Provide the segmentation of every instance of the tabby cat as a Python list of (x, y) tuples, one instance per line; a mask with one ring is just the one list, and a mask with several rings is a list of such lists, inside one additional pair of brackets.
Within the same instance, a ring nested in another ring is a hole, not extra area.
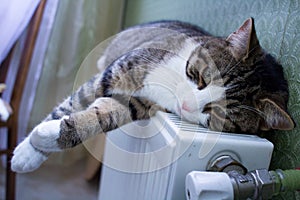
[(177, 21), (163, 21), (150, 23), (132, 27), (118, 34), (106, 49), (99, 61), (100, 67), (104, 68), (104, 72), (96, 75), (62, 103), (41, 123), (35, 127), (26, 139), (16, 147), (12, 161), (12, 170), (18, 172), (26, 172), (34, 170), (46, 159), (50, 153), (73, 147), (92, 136), (115, 129), (134, 120), (147, 119), (155, 114), (158, 110), (172, 112), (193, 123), (200, 124), (213, 130), (222, 131), (254, 134), (261, 131), (265, 131), (274, 129), (289, 130), (294, 127), (294, 122), (287, 112), (288, 88), (281, 65), (276, 62), (274, 58), (260, 47), (256, 34), (253, 19), (249, 18), (234, 32), (226, 38), (212, 36), (198, 27), (190, 24)]

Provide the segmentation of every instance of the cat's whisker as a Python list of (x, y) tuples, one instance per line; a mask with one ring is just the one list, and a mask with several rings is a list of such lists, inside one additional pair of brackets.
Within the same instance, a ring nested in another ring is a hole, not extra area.
[(239, 107), (237, 108), (247, 109), (247, 110), (255, 112), (257, 114), (264, 119), (266, 118), (266, 115), (264, 113), (253, 107), (245, 105), (240, 105), (236, 107)]
[(230, 66), (234, 59), (235, 58), (231, 58), (230, 61), (225, 68), (226, 69)]
[[(230, 74), (231, 71), (234, 70), (235, 67), (239, 65), (242, 61), (243, 60), (239, 60), (235, 65), (231, 66), (231, 68), (225, 73)], [(227, 66), (226, 68), (231, 64), (234, 59), (233, 57), (230, 62)]]
[(227, 85), (226, 86), (226, 91), (234, 89), (239, 87), (239, 85), (235, 84), (229, 85), (231, 84)]

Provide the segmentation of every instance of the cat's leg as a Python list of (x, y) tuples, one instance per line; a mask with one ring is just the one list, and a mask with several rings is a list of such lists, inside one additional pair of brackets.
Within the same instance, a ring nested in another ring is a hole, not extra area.
[(102, 96), (101, 86), (99, 86), (99, 83), (101, 79), (102, 74), (97, 74), (92, 78), (81, 86), (70, 96), (55, 108), (53, 110), (44, 120), (44, 121), (55, 120), (62, 118), (64, 116), (69, 115), (72, 113), (84, 110), (92, 103), (94, 102), (96, 98), (98, 98)]
[(41, 151), (41, 150), (33, 146), (30, 139), (32, 135), (38, 133), (42, 134), (46, 134), (50, 131), (51, 132), (56, 132), (60, 129), (57, 125), (64, 119), (67, 119), (70, 114), (79, 111), (86, 109), (96, 98), (96, 96), (101, 96), (101, 90), (96, 90), (98, 84), (101, 78), (101, 74), (98, 74), (91, 79), (80, 87), (74, 94), (70, 96), (66, 99), (58, 106), (37, 126), (33, 130), (28, 137), (23, 140), (16, 148), (14, 151), (14, 155), (11, 161), (12, 165), (12, 171), (23, 172), (31, 171), (36, 168), (47, 159), (50, 153)]
[(74, 113), (69, 116), (64, 117), (59, 121), (57, 121), (56, 126), (50, 124), (52, 121), (49, 122), (51, 132), (46, 134), (44, 131), (34, 133), (31, 138), (31, 143), (37, 148), (45, 152), (60, 151), (67, 148), (71, 148), (81, 143), (94, 135), (107, 132), (138, 119), (146, 119), (155, 114), (157, 110), (162, 110), (162, 108), (145, 99), (131, 97), (120, 95), (113, 98), (107, 97), (102, 97), (95, 100), (86, 110)]
[(131, 116), (128, 107), (120, 103), (116, 99), (105, 97), (101, 97), (103, 98), (99, 98), (85, 110), (83, 111), (73, 113), (69, 116), (65, 116), (58, 120), (52, 120), (40, 125), (36, 131), (32, 133), (30, 140), (33, 146), (40, 150), (44, 152), (51, 152), (60, 151), (64, 149), (73, 147), (90, 137), (99, 133), (103, 133), (116, 128), (131, 121)]
[(31, 132), (15, 149), (13, 153), (14, 155), (11, 161), (11, 169), (16, 172), (28, 172), (33, 170), (39, 167), (48, 157), (50, 153), (42, 151), (33, 146), (31, 140), (32, 135), (38, 132), (47, 134), (50, 129), (52, 133), (57, 128), (57, 124), (62, 120), (62, 117), (67, 118), (68, 115), (76, 110), (74, 106), (72, 106), (72, 97), (68, 97), (66, 100), (53, 110), (53, 112), (48, 115), (45, 120), (35, 127)]
[(103, 133), (117, 128), (136, 119), (143, 119), (148, 118), (161, 108), (157, 106), (153, 106), (153, 103), (143, 99), (133, 98), (127, 101), (122, 96), (122, 101), (111, 98), (97, 98), (86, 110), (73, 113), (69, 116), (65, 116), (57, 120), (46, 121), (37, 126), (23, 142), (18, 146), (14, 152), (14, 156), (12, 160), (12, 170), (19, 172), (25, 172), (32, 171), (39, 167), (47, 158), (47, 154), (51, 152), (60, 151), (64, 149), (74, 147), (90, 137), (99, 133)]
[[(14, 155), (11, 161), (12, 170), (18, 172), (27, 172), (32, 171), (39, 167), (47, 158), (49, 153), (62, 150), (63, 148), (74, 146), (82, 141), (83, 137), (87, 137), (87, 131), (91, 131), (91, 134), (96, 134), (96, 131), (103, 132), (97, 120), (97, 111), (92, 107), (100, 107), (101, 111), (98, 112), (104, 117), (106, 114), (115, 112), (111, 109), (121, 106), (115, 105), (117, 102), (109, 98), (98, 98), (87, 110), (71, 113), (66, 112), (64, 116), (61, 116), (57, 119), (51, 120), (51, 116), (57, 116), (55, 111), (47, 117), (47, 119), (35, 127), (25, 140), (20, 143), (14, 151)], [(62, 107), (60, 106), (54, 110), (57, 110), (61, 114)], [(103, 117), (102, 123), (106, 121)]]

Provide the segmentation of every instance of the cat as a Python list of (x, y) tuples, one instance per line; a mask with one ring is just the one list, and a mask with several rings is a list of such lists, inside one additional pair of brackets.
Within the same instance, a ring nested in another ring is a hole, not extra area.
[(106, 49), (99, 61), (99, 65), (104, 69), (104, 73), (99, 73), (83, 85), (50, 113), (46, 119), (34, 128), (30, 134), (16, 147), (11, 163), (12, 170), (16, 172), (28, 172), (37, 169), (48, 157), (50, 153), (73, 147), (77, 145), (94, 135), (107, 132), (135, 120), (148, 119), (158, 111), (173, 112), (189, 122), (196, 123), (213, 130), (220, 131), (255, 134), (261, 131), (266, 131), (275, 129), (284, 130), (294, 129), (294, 121), (287, 112), (288, 86), (283, 74), (282, 66), (269, 54), (262, 49), (257, 38), (253, 18), (249, 18), (234, 32), (225, 38), (213, 36), (195, 25), (178, 21), (160, 21), (134, 26), (119, 33)]

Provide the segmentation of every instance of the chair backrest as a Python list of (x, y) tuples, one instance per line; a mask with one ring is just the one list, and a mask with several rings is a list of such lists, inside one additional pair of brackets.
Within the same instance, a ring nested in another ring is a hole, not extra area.
[(10, 170), (10, 162), (12, 155), (12, 153), (17, 143), (18, 132), (19, 118), (19, 114), (23, 91), (26, 81), (35, 44), (44, 9), (45, 8), (46, 0), (41, 0), (41, 1), (32, 18), (25, 32), (21, 36), (16, 43), (6, 58), (2, 63), (0, 67), (0, 83), (7, 82), (7, 88), (4, 92), (3, 97), (11, 106), (13, 110), (13, 113), (10, 117), (7, 122), (0, 122), (0, 127), (6, 127), (7, 131), (7, 142), (6, 149), (1, 149), (0, 154), (6, 154), (6, 195), (6, 199), (15, 200), (15, 173)]

